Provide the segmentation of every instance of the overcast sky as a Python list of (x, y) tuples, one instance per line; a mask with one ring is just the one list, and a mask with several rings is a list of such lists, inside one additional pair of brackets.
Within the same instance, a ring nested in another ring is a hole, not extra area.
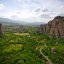
[(64, 0), (0, 0), (0, 17), (12, 19), (17, 20), (22, 20), (28, 22), (26, 21), (30, 22), (34, 21), (37, 22), (35, 21), (43, 22), (47, 22), (52, 19), (56, 16), (61, 15), (59, 16), (64, 16)]

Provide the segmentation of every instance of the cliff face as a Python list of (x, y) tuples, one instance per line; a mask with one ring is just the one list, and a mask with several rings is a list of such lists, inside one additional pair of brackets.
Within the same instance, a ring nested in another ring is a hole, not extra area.
[(43, 33), (46, 33), (50, 35), (50, 36), (57, 37), (62, 37), (60, 38), (64, 37), (64, 17), (59, 16), (55, 17), (52, 21), (48, 22), (49, 23), (42, 26), (41, 24), (42, 29), (41, 27), (41, 29)]
[(0, 24), (0, 35), (2, 34), (2, 30), (1, 27), (2, 29), (2, 24)]

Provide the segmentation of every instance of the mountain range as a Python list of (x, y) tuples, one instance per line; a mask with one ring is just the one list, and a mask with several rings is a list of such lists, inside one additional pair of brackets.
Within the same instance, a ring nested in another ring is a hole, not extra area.
[(0, 22), (1, 24), (5, 24), (6, 26), (6, 24), (17, 25), (17, 24), (22, 25), (24, 25), (35, 26), (33, 25), (37, 26), (45, 23), (41, 22), (36, 22), (38, 21), (34, 22), (27, 22), (23, 21), (13, 20), (6, 18), (0, 18)]

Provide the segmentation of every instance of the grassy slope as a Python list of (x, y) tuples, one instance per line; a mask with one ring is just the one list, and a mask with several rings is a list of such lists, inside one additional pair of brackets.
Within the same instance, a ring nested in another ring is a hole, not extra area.
[[(39, 49), (42, 47), (43, 47), (43, 51), (45, 55), (47, 55), (54, 64), (64, 64), (64, 39), (49, 38), (47, 35), (39, 34), (34, 34), (29, 37), (27, 36), (16, 35), (9, 33), (5, 34), (1, 39), (0, 37), (0, 64), (46, 64), (46, 60), (40, 55)], [(57, 49), (56, 54), (52, 54), (51, 52), (51, 48), (56, 48)]]

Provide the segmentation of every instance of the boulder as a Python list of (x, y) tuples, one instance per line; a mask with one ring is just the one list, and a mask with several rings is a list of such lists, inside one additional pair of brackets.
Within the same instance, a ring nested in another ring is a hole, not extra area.
[(57, 50), (55, 49), (57, 48), (51, 48), (51, 53), (54, 54), (55, 54)]

